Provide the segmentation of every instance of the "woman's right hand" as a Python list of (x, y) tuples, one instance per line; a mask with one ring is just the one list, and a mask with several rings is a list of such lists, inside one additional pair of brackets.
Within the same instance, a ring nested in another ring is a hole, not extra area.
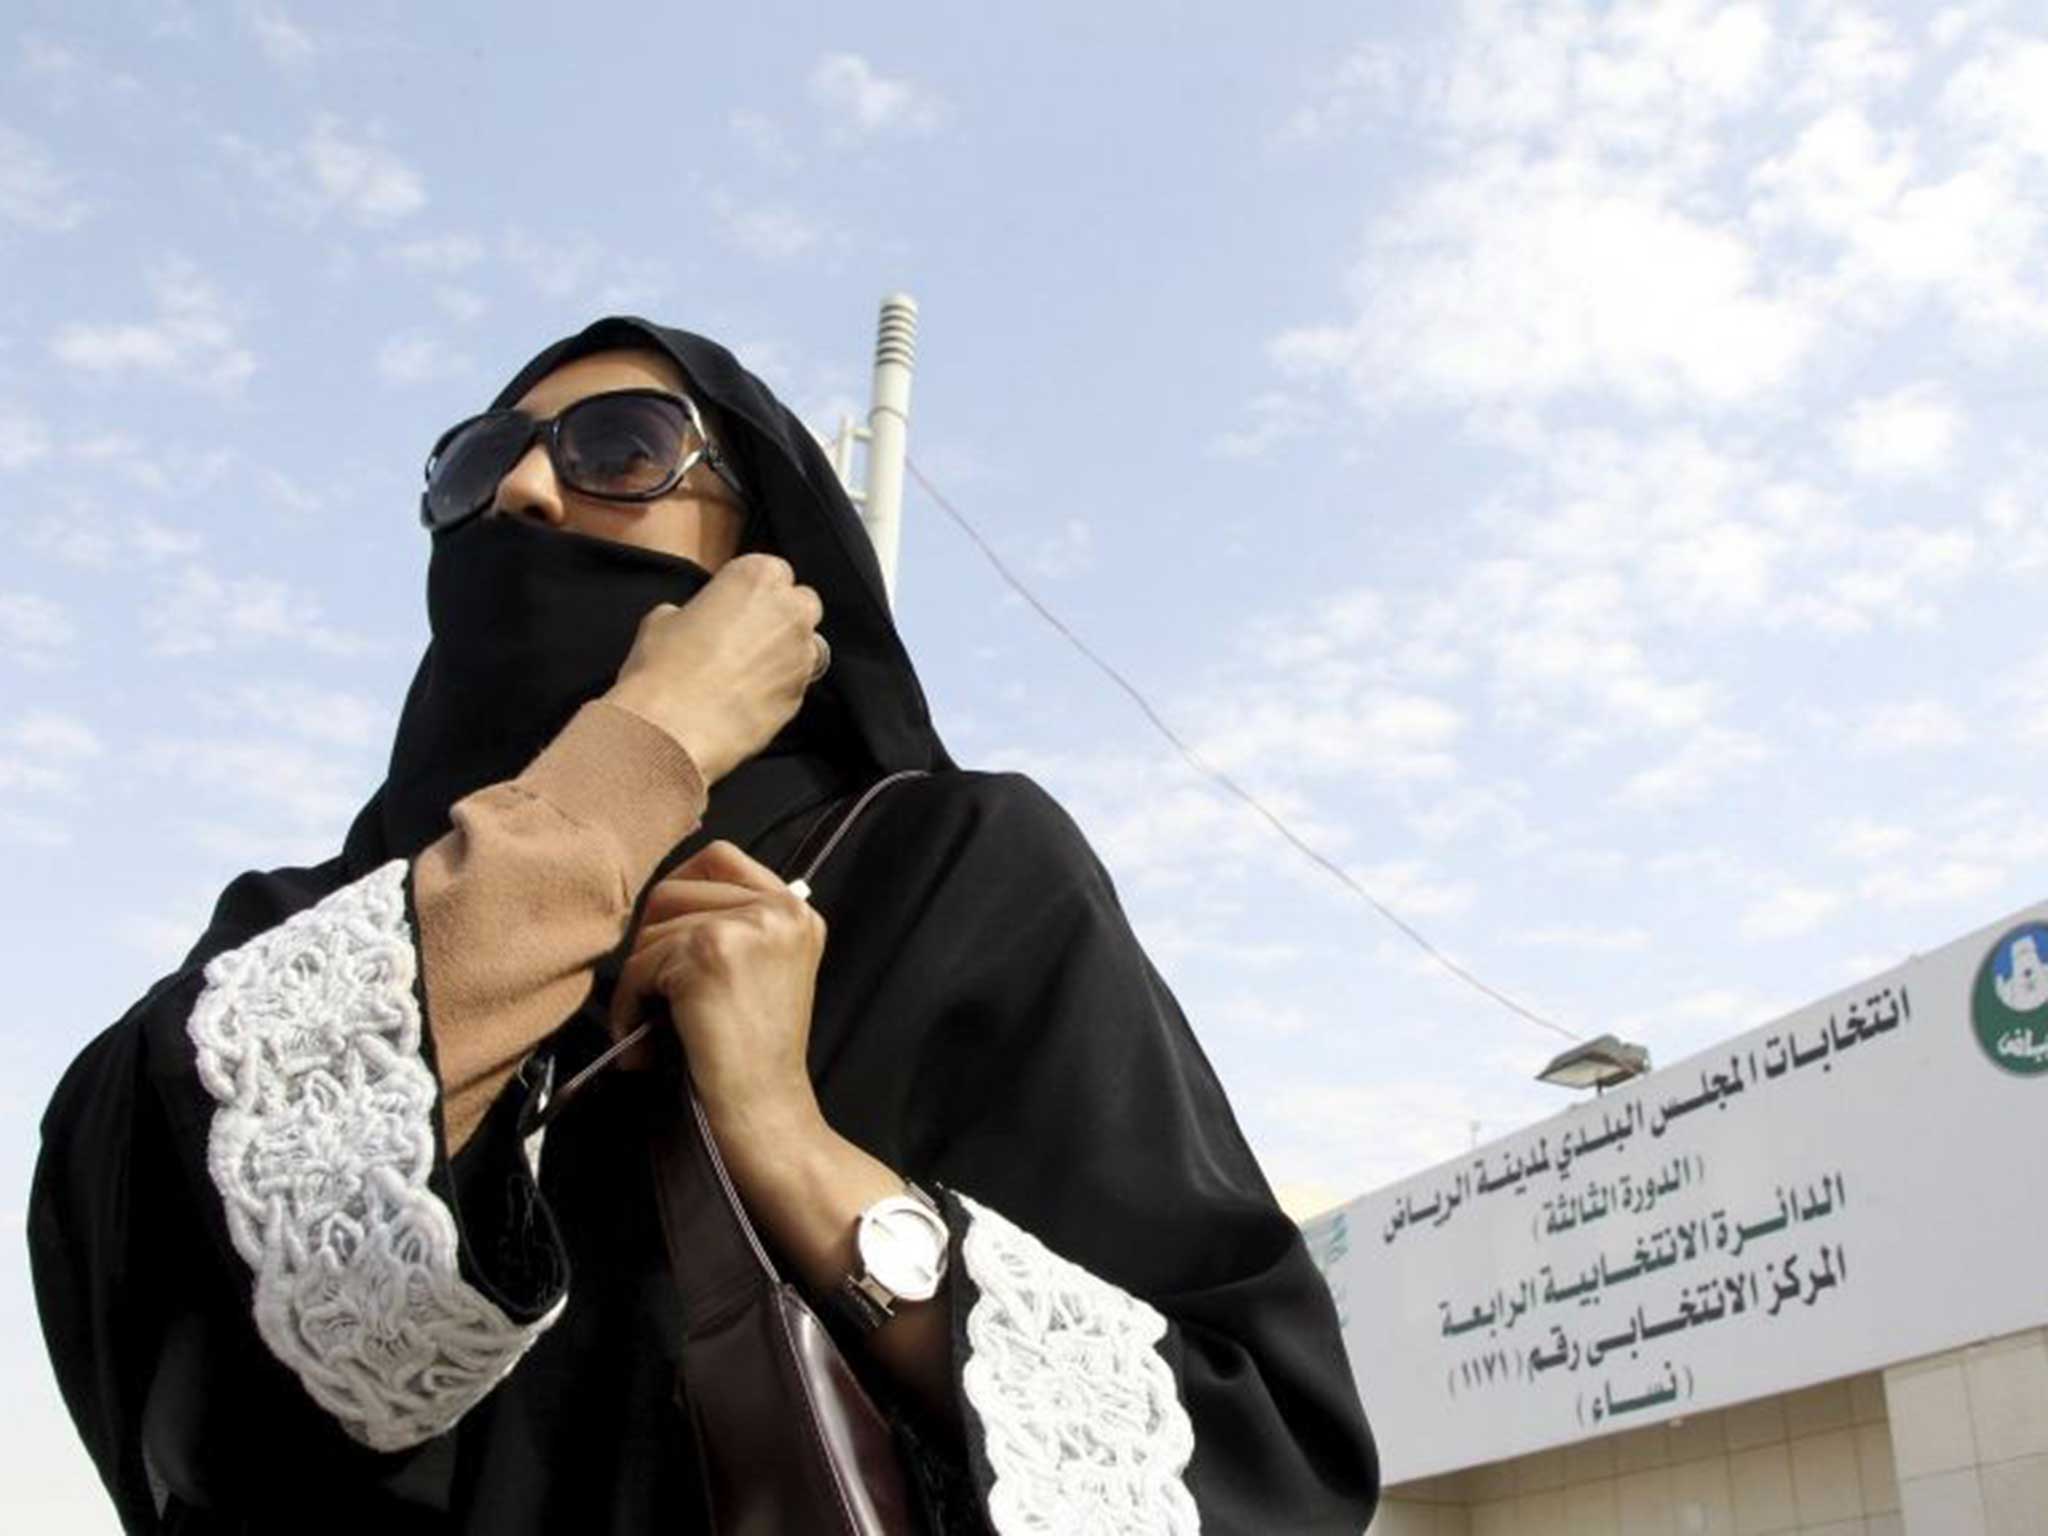
[(632, 647), (606, 697), (663, 727), (685, 747), (709, 786), (759, 751), (800, 709), (819, 653), (815, 631), (823, 615), (822, 599), (813, 588), (796, 582), (792, 565), (779, 555), (752, 551), (729, 558), (685, 605), (661, 603), (643, 616)]

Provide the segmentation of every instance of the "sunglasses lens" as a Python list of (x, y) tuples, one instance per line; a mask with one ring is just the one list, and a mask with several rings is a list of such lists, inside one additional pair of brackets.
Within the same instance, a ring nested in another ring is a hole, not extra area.
[(595, 396), (572, 407), (561, 416), (558, 444), (563, 475), (573, 488), (598, 496), (634, 496), (648, 494), (666, 483), (686, 453), (702, 445), (684, 408), (676, 401), (655, 396)]
[(425, 499), (434, 526), (444, 526), (480, 510), (495, 494), (499, 482), (518, 460), (531, 439), (532, 425), (526, 418), (510, 412), (483, 415), (459, 427), (434, 456), (428, 474)]

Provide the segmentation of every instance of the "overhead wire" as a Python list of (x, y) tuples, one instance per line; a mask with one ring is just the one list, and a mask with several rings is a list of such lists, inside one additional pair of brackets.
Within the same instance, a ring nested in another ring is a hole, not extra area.
[(1206, 762), (1168, 723), (1137, 688), (1055, 614), (1009, 568), (995, 550), (906, 454), (906, 471), (933, 501), (968, 535), (1001, 576), (1037, 613), (1132, 699), (1147, 718), (1196, 770), (1243, 801), (1267, 820), (1284, 839), (1370, 905), (1375, 912), (1448, 973), (1523, 1020), (1576, 1042), (1584, 1037), (1533, 1010), (1480, 977), (1446, 953), (1336, 863), (1295, 833), (1281, 818), (1226, 773)]

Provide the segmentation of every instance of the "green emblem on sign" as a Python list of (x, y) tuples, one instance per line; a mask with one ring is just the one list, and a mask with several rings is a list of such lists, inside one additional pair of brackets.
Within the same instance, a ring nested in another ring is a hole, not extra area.
[(1972, 992), (1972, 1023), (1980, 1044), (1996, 1065), (2019, 1076), (2048, 1074), (2048, 925), (2035, 921), (2004, 934), (1981, 964)]

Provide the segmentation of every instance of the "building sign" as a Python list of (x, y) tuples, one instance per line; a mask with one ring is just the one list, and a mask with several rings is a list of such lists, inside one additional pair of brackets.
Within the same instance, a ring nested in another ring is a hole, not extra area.
[(1408, 1480), (1791, 1389), (2048, 1322), (2048, 1223), (2023, 1214), (2048, 1156), (2048, 907), (2018, 916), (1499, 1141), (1313, 1219), (1303, 1229), (1331, 1287), (1389, 1483)]

